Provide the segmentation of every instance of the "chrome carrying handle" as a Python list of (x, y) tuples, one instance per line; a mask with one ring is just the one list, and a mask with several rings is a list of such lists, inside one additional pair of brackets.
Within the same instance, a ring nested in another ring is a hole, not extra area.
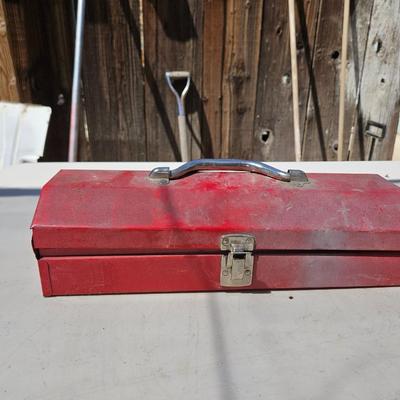
[(167, 183), (171, 180), (178, 179), (194, 172), (208, 170), (215, 170), (244, 171), (256, 173), (267, 176), (271, 178), (286, 182), (294, 181), (307, 182), (308, 180), (304, 172), (299, 170), (289, 170), (286, 172), (273, 167), (262, 162), (257, 161), (234, 159), (200, 159), (196, 160), (190, 161), (172, 170), (168, 167), (158, 167), (153, 169), (150, 173), (149, 178), (153, 180), (160, 181), (160, 183)]

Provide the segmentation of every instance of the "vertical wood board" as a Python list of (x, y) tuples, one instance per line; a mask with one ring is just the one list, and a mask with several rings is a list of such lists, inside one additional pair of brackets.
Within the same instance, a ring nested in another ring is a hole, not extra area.
[(360, 96), (362, 100), (360, 107), (363, 118), (363, 124), (361, 133), (364, 133), (372, 122), (382, 125), (385, 132), (384, 140), (376, 140), (374, 145), (371, 138), (366, 138), (364, 152), (365, 159), (369, 159), (369, 153), (372, 149), (371, 160), (391, 160), (398, 125), (400, 104), (400, 51), (399, 47), (400, 39), (400, 0), (375, 0), (372, 13), (371, 22), (365, 57), (365, 71), (362, 77)]
[(187, 128), (192, 156), (197, 158), (201, 156), (200, 129), (201, 125), (200, 117), (202, 106), (201, 96), (202, 84), (202, 47), (203, 5), (201, 0), (180, 0), (173, 3), (160, 0), (145, 0), (143, 4), (144, 14), (145, 90), (146, 116), (146, 124), (148, 135), (148, 160), (154, 160), (173, 161), (180, 160), (177, 117), (177, 104), (175, 96), (168, 87), (165, 80), (165, 72), (183, 70), (191, 72), (191, 86), (186, 98), (185, 105), (187, 116)]
[[(364, 159), (364, 135), (363, 128), (364, 124), (363, 119), (364, 117), (361, 110), (363, 100), (360, 95), (361, 85), (364, 73), (368, 74), (372, 72), (365, 63), (366, 50), (369, 34), (374, 0), (359, 0), (351, 3), (351, 16), (349, 34), (349, 57), (347, 66), (346, 97), (345, 106), (344, 143), (345, 157), (348, 152), (349, 159), (356, 160)], [(349, 145), (349, 141), (352, 134), (354, 139), (350, 150)]]
[[(257, 90), (256, 111), (254, 123), (253, 148), (253, 157), (262, 160), (294, 160), (293, 118), (289, 37), (288, 14), (287, 2), (275, 1), (265, 1), (264, 6), (264, 13), (260, 59)], [(315, 38), (316, 24), (319, 8), (319, 0), (312, 1), (297, 1), (296, 35), (297, 41), (300, 120), (301, 128), (304, 123), (310, 81), (313, 77), (311, 66)]]
[[(204, 112), (202, 116), (202, 124), (201, 124), (204, 154), (205, 157), (210, 157), (221, 158), (221, 150), (222, 96), (223, 60), (224, 50), (225, 20), (225, 2), (221, 0), (206, 0), (204, 4), (203, 35), (203, 63), (202, 86), (202, 95)], [(203, 142), (209, 138), (209, 142)]]
[(0, 0), (0, 100), (5, 101), (19, 101), (19, 95), (17, 85), (17, 81), (10, 46), (4, 9), (3, 0)]
[(303, 138), (303, 150), (302, 152), (304, 160), (332, 160), (336, 159), (338, 120), (339, 89), (341, 38), (343, 11), (343, 2), (340, 3), (326, 0), (322, 0), (318, 24), (313, 61), (313, 71), (315, 78), (314, 96), (309, 97), (305, 127)]
[(87, 4), (83, 71), (85, 95), (85, 103), (92, 159), (96, 161), (123, 160), (146, 160), (146, 133), (144, 121), (144, 93), (141, 60), (140, 32), (138, 24), (139, 18), (139, 3), (133, 0), (103, 1), (88, 0)]
[(225, 51), (224, 64), (222, 131), (223, 138), (222, 145), (222, 153), (224, 157), (230, 156), (236, 158), (248, 159), (252, 157), (253, 124), (255, 113), (255, 107), (261, 34), (261, 22), (263, 18), (263, 2), (259, 0), (249, 0), (245, 2), (237, 0), (227, 0), (226, 23)]

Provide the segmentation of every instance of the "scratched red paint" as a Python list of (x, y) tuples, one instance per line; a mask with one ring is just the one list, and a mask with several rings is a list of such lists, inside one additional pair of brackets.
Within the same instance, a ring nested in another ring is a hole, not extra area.
[[(209, 266), (204, 260), (220, 260), (219, 247), (221, 234), (246, 233), (256, 237), (256, 252), (260, 253), (256, 266), (257, 275), (250, 289), (273, 288), (372, 286), (399, 284), (400, 256), (400, 189), (376, 175), (336, 174), (309, 174), (309, 183), (301, 187), (255, 174), (235, 172), (207, 172), (195, 174), (162, 186), (148, 180), (148, 171), (89, 171), (65, 170), (58, 173), (43, 189), (33, 221), (33, 245), (40, 260), (43, 289), (45, 293), (56, 294), (197, 290), (221, 290), (218, 283), (219, 261), (213, 261)], [(141, 273), (139, 258), (147, 260), (148, 270), (162, 269), (166, 284), (158, 287), (139, 279), (137, 284), (120, 281), (119, 274), (126, 274), (128, 280)], [(91, 288), (77, 285), (75, 279), (100, 279), (100, 271), (106, 290), (98, 283)], [(336, 254), (351, 254), (353, 258), (340, 258), (347, 267), (339, 267)], [(196, 275), (192, 262), (198, 263), (206, 275)], [(57, 289), (48, 290), (49, 284), (46, 279), (57, 282)], [(112, 279), (119, 276), (113, 289), (107, 279)], [(130, 270), (126, 265), (126, 255), (129, 260)], [(174, 265), (181, 273), (173, 272)], [(279, 257), (271, 255), (278, 250)], [(177, 274), (183, 279), (171, 278)], [(192, 283), (183, 284), (184, 278)], [(175, 253), (191, 253), (184, 256)]]

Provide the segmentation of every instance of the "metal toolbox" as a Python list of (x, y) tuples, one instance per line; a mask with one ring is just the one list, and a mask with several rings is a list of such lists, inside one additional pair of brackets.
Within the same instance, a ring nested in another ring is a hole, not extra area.
[(236, 160), (195, 160), (173, 170), (161, 167), (151, 171), (110, 171), (62, 170), (43, 187), (32, 224), (34, 249), (38, 262), (44, 296), (84, 294), (286, 289), (391, 286), (400, 284), (400, 189), (377, 175), (357, 174), (305, 174), (301, 171), (281, 171), (260, 162)]

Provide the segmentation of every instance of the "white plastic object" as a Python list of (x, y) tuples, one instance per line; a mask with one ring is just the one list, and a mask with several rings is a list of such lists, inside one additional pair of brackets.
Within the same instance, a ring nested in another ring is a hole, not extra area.
[(0, 102), (0, 169), (15, 164), (36, 162), (43, 154), (51, 112), (51, 107), (17, 103)]

